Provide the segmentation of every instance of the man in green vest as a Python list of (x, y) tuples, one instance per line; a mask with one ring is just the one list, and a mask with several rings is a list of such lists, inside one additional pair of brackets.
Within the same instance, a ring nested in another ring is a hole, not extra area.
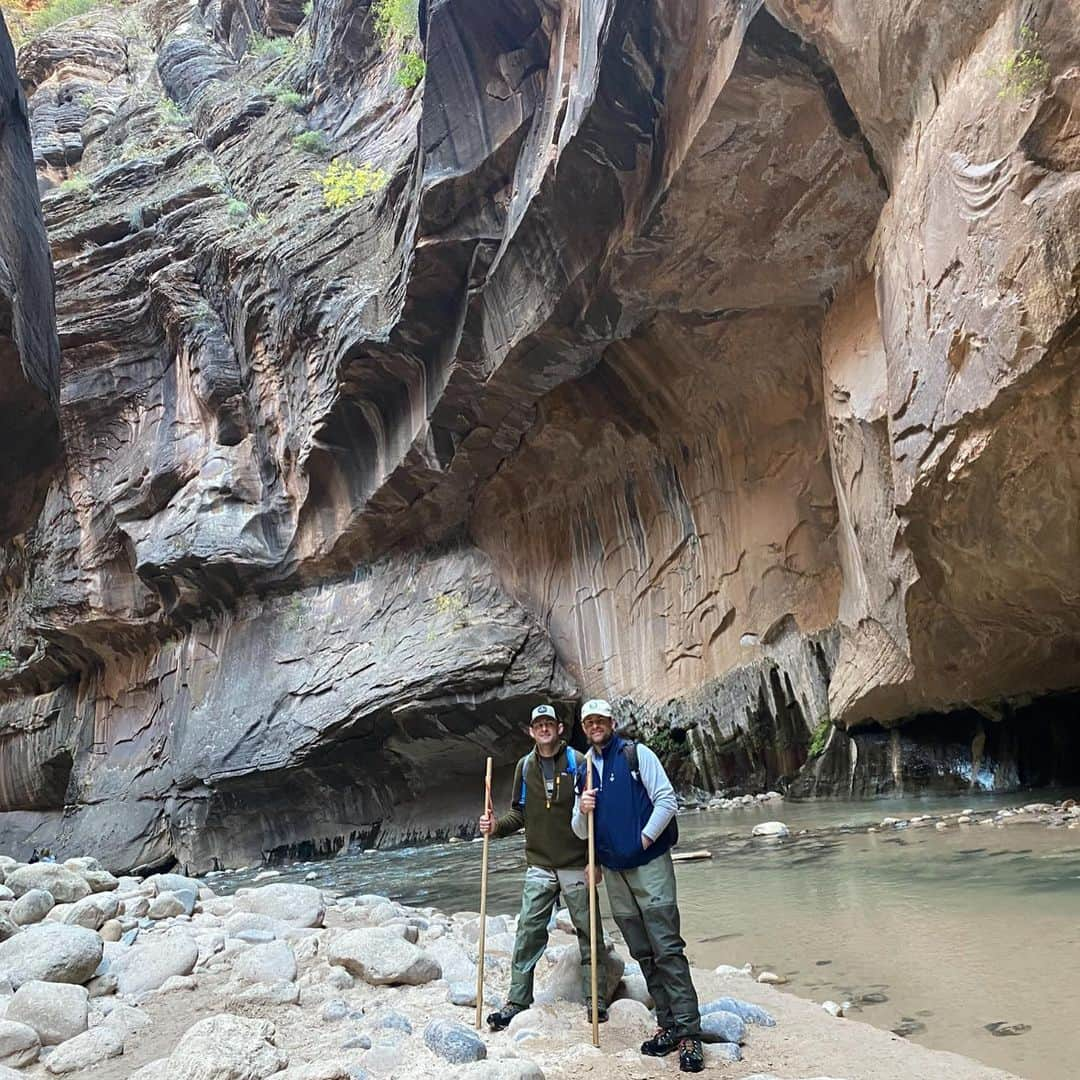
[[(486, 814), (479, 821), (480, 832), (497, 838), (525, 829), (527, 867), (513, 955), (511, 984), (506, 1005), (486, 1018), (492, 1031), (507, 1027), (515, 1015), (529, 1008), (533, 1001), (534, 971), (547, 946), (549, 920), (561, 893), (578, 937), (584, 993), (591, 1020), (591, 981), (588, 890), (586, 883), (587, 846), (572, 830), (571, 820), (575, 802), (575, 782), (580, 756), (562, 740), (564, 728), (551, 705), (543, 704), (532, 710), (530, 732), (536, 746), (517, 763), (512, 791), (512, 806), (508, 813), (497, 818)], [(606, 953), (602, 927), (598, 925), (598, 1016), (601, 1021), (607, 1020), (607, 991), (603, 958)]]

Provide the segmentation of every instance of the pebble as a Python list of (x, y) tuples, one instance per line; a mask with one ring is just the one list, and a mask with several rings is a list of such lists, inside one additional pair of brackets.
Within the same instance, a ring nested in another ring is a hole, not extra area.
[(772, 985), (783, 985), (789, 981), (785, 976), (769, 971), (762, 971), (757, 978), (757, 982), (761, 984)]

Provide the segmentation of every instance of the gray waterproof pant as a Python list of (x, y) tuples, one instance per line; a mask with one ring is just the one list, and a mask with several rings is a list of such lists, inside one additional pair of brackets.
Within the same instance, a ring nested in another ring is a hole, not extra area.
[[(525, 1007), (532, 1005), (535, 967), (544, 954), (548, 941), (548, 926), (552, 912), (561, 892), (577, 935), (582, 968), (583, 995), (587, 1001), (591, 994), (591, 958), (589, 928), (589, 899), (583, 870), (548, 870), (530, 866), (526, 873), (511, 969), (512, 974), (508, 1002)], [(598, 909), (597, 939), (599, 964), (598, 977), (598, 1004), (607, 1004), (606, 970), (603, 961), (606, 948)]]
[(700, 1037), (699, 1005), (685, 953), (685, 943), (681, 936), (674, 869), (670, 853), (666, 852), (642, 866), (624, 871), (603, 868), (612, 913), (632, 956), (639, 964), (654, 1002), (659, 1026), (674, 1029), (678, 1038)]

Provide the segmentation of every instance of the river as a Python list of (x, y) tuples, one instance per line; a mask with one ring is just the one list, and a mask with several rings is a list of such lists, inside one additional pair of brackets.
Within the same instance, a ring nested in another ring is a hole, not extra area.
[[(702, 967), (749, 962), (787, 976), (790, 990), (809, 999), (862, 1002), (853, 1016), (935, 1048), (955, 1051), (1035, 1080), (1072, 1080), (1080, 1070), (1080, 983), (1080, 832), (1021, 824), (850, 832), (842, 828), (921, 814), (954, 813), (968, 804), (979, 810), (1062, 796), (1062, 792), (976, 799), (881, 799), (870, 802), (777, 803), (741, 810), (683, 814), (680, 850), (710, 849), (713, 859), (678, 865), (683, 929), (692, 963)], [(481, 845), (464, 843), (341, 856), (334, 860), (285, 866), (280, 880), (302, 880), (314, 872), (313, 883), (335, 893), (379, 892), (409, 904), (437, 906), (448, 911), (478, 908)], [(524, 863), (521, 837), (491, 843), (488, 913), (516, 912)], [(749, 839), (754, 823), (772, 819), (786, 821), (796, 835), (780, 843)], [(209, 884), (225, 893), (251, 881), (259, 867), (212, 877)]]

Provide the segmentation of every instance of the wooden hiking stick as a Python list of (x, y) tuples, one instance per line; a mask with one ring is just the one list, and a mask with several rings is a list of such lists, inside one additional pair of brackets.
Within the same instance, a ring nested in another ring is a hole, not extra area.
[[(595, 841), (594, 810), (588, 817), (588, 872), (591, 972), (592, 1040), (594, 1047), (599, 1047), (598, 991), (597, 946), (597, 890), (595, 876)], [(590, 748), (586, 755), (586, 791), (592, 792), (592, 753)]]
[[(483, 991), (486, 927), (486, 913), (489, 845), (490, 833), (485, 833), (483, 837), (480, 919), (479, 927), (475, 1025), (477, 1030), (481, 1030), (483, 1003)], [(485, 791), (485, 814), (492, 814), (493, 810), (491, 793), (492, 777), (492, 758), (488, 756), (486, 766)]]

